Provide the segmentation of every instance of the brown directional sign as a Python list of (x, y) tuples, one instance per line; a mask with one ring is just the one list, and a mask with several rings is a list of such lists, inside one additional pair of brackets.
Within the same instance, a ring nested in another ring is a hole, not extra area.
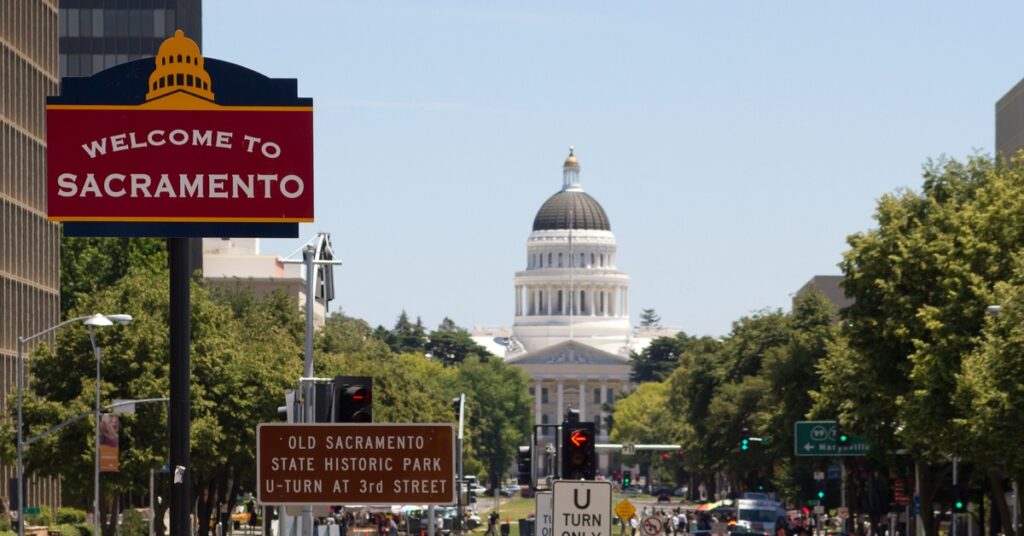
[(452, 504), (455, 500), (454, 432), (451, 424), (297, 424), (274, 423), (257, 425), (257, 499), (262, 504), (325, 504), (329, 505), (352, 504), (412, 504), (431, 505)]

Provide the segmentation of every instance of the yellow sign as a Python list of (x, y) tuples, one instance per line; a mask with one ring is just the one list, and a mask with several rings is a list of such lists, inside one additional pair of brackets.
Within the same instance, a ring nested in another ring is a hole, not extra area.
[(614, 507), (614, 512), (621, 520), (626, 521), (632, 518), (636, 511), (636, 509), (628, 499), (624, 499)]

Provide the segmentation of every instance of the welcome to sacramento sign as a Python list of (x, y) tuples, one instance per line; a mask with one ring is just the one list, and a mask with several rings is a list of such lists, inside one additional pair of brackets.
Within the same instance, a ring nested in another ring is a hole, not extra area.
[(71, 236), (253, 236), (296, 237), (299, 222), (313, 221), (313, 128), (312, 99), (298, 97), (295, 79), (274, 79), (237, 65), (202, 56), (196, 43), (179, 30), (162, 44), (156, 57), (126, 63), (85, 78), (63, 78), (60, 96), (47, 98), (47, 186), (49, 219), (64, 222), (64, 233)]

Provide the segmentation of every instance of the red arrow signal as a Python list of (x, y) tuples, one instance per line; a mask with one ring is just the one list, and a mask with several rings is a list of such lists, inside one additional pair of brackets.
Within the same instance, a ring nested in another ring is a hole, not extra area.
[(570, 441), (572, 442), (574, 446), (578, 447), (585, 443), (589, 441), (588, 434), (583, 430), (575, 430), (570, 437)]

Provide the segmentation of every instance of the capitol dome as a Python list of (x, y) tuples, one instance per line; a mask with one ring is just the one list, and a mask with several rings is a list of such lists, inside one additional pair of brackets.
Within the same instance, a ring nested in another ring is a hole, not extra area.
[(549, 198), (541, 207), (534, 219), (533, 231), (558, 230), (588, 230), (611, 231), (610, 222), (602, 206), (591, 196), (583, 191), (580, 179), (580, 168), (578, 160), (574, 154), (574, 148), (570, 146), (570, 152), (563, 165), (563, 189)]
[(542, 205), (535, 217), (532, 230), (536, 231), (547, 230), (598, 230), (611, 231), (608, 217), (602, 206), (590, 195), (582, 191), (563, 190), (553, 195)]

